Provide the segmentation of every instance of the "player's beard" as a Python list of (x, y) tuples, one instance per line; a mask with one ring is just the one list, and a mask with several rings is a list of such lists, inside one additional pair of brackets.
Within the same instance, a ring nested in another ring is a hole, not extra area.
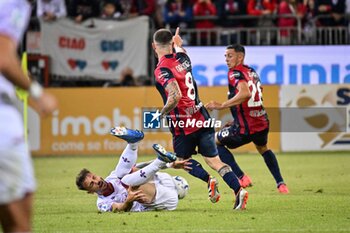
[(101, 179), (98, 183), (99, 188), (99, 192), (103, 192), (104, 190), (108, 188), (108, 185), (106, 181), (102, 178)]

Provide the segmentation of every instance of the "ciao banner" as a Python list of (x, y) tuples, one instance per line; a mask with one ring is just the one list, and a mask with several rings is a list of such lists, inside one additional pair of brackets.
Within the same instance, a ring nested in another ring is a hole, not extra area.
[[(115, 79), (120, 76), (122, 69), (126, 67), (133, 67), (135, 76), (146, 75), (147, 66), (148, 32), (149, 34), (148, 17), (144, 16), (122, 21), (94, 19), (93, 21), (87, 20), (81, 24), (77, 24), (68, 19), (62, 19), (49, 23), (41, 20), (41, 54), (49, 56), (51, 60), (51, 74), (73, 77), (89, 76), (98, 79)], [(94, 24), (90, 25), (92, 21)]]

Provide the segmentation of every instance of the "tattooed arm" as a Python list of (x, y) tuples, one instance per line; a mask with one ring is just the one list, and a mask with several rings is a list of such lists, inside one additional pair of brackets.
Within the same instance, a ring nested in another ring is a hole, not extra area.
[(161, 111), (161, 117), (163, 117), (166, 115), (177, 106), (178, 103), (182, 96), (180, 89), (178, 85), (177, 81), (172, 81), (165, 87), (165, 91), (166, 90), (168, 94), (167, 101), (165, 105)]

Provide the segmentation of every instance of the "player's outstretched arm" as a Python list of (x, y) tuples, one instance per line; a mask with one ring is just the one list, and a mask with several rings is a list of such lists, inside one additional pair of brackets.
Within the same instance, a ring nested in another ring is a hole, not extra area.
[(22, 70), (19, 60), (17, 56), (16, 43), (8, 37), (6, 36), (0, 35), (0, 49), (1, 53), (0, 60), (0, 71), (5, 77), (7, 79), (12, 83), (17, 86), (25, 90), (29, 90), (30, 85), (30, 81), (27, 77)]
[(205, 104), (205, 108), (209, 109), (210, 110), (219, 110), (223, 109), (222, 106), (222, 104), (216, 101), (212, 101), (214, 100), (210, 101), (209, 103)]
[(230, 108), (230, 107), (238, 105), (246, 101), (250, 98), (251, 98), (251, 93), (247, 82), (245, 81), (240, 81), (237, 86), (238, 92), (235, 96), (230, 99), (226, 101), (222, 104), (222, 108)]
[(221, 110), (232, 107), (238, 105), (251, 98), (251, 93), (248, 85), (247, 82), (242, 81), (240, 82), (239, 82), (237, 86), (238, 92), (235, 96), (228, 100), (222, 103), (220, 103), (216, 101), (211, 101), (205, 105), (206, 108), (210, 110)]
[(181, 52), (186, 53), (186, 50), (182, 47), (183, 41), (179, 34), (179, 32), (180, 28), (178, 26), (175, 33), (175, 35), (173, 37), (174, 48), (176, 52)]
[(176, 169), (183, 169), (187, 171), (190, 171), (192, 169), (191, 164), (192, 164), (189, 160), (191, 159), (188, 159), (184, 160), (177, 160), (171, 163), (167, 164), (168, 167)]
[(38, 112), (44, 115), (47, 115), (53, 112), (57, 107), (57, 102), (55, 97), (49, 93), (45, 92), (40, 85), (36, 82), (29, 79), (23, 71), (20, 64), (16, 51), (16, 44), (9, 37), (0, 35), (0, 51), (2, 52), (2, 56), (0, 56), (0, 71), (4, 76), (8, 80), (15, 85), (25, 90), (28, 90), (31, 98), (33, 102), (34, 106)]

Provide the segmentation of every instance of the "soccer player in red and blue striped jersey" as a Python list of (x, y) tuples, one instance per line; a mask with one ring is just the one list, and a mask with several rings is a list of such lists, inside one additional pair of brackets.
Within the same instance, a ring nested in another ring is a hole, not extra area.
[(241, 45), (227, 45), (225, 56), (227, 65), (229, 69), (228, 74), (228, 83), (229, 93), (228, 100), (223, 103), (219, 103), (215, 101), (210, 102), (205, 106), (212, 111), (213, 109), (220, 110), (230, 108), (234, 120), (230, 125), (221, 129), (216, 135), (216, 139), (221, 160), (230, 165), (235, 173), (240, 178), (241, 186), (246, 187), (251, 185), (251, 180), (240, 168), (234, 159), (233, 155), (227, 148), (233, 149), (239, 147), (248, 143), (253, 142), (257, 150), (263, 157), (266, 164), (277, 183), (277, 187), (280, 193), (290, 193), (282, 177), (277, 160), (275, 155), (267, 146), (269, 127), (269, 122), (268, 117), (263, 105), (262, 96), (262, 90), (260, 80), (258, 75), (254, 69), (244, 64), (245, 48)]
[[(219, 157), (214, 138), (215, 132), (212, 124), (207, 124), (208, 127), (202, 127), (212, 120), (199, 98), (196, 83), (192, 74), (192, 68), (190, 59), (182, 47), (182, 40), (179, 34), (179, 27), (174, 36), (168, 29), (160, 29), (154, 33), (152, 46), (159, 60), (154, 73), (157, 88), (163, 98), (164, 106), (161, 111), (161, 116), (166, 117), (170, 123), (173, 136), (173, 144), (174, 150), (179, 158), (187, 159), (196, 153), (196, 147), (203, 156), (207, 164), (213, 169), (217, 171), (236, 195), (236, 202), (233, 209), (244, 209), (247, 201), (248, 195), (247, 191), (241, 188), (238, 179), (229, 166), (221, 161)], [(209, 189), (209, 197), (212, 202), (217, 202), (220, 196), (217, 190), (217, 184), (197, 161), (191, 158), (192, 165), (189, 173), (194, 176), (208, 183)], [(175, 49), (175, 54), (172, 50)]]

